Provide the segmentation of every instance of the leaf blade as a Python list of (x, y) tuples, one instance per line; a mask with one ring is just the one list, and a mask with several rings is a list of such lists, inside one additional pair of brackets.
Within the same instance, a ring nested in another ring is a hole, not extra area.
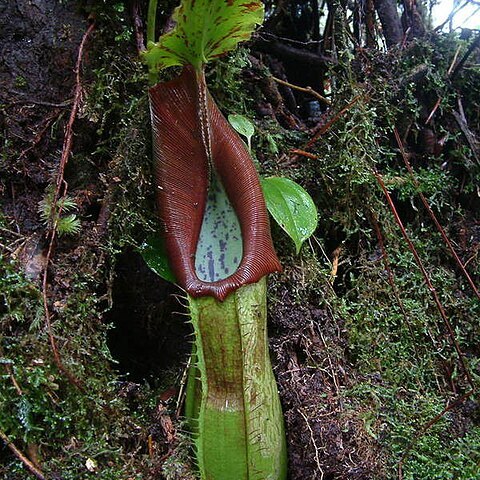
[(151, 270), (165, 280), (172, 283), (176, 283), (175, 277), (170, 267), (164, 243), (159, 234), (149, 236), (141, 245), (139, 248), (140, 253), (148, 266)]
[(234, 49), (238, 43), (249, 39), (256, 26), (263, 22), (264, 10), (262, 2), (258, 0), (251, 0), (247, 2), (243, 0), (183, 0), (179, 7), (174, 10), (173, 19), (176, 23), (175, 28), (161, 37), (157, 43), (151, 41), (147, 46), (147, 50), (143, 55), (144, 60), (148, 65), (151, 71), (157, 71), (170, 66), (191, 64), (198, 70), (204, 64), (214, 58)]
[(273, 218), (295, 243), (296, 253), (298, 254), (304, 241), (310, 237), (317, 227), (317, 209), (311, 197), (301, 186), (289, 179), (281, 177), (268, 177), (261, 180), (262, 187), (267, 207)]
[(252, 122), (246, 117), (242, 115), (238, 114), (228, 114), (228, 120), (230, 124), (238, 133), (246, 138), (249, 151), (251, 151), (251, 139), (255, 132), (255, 128)]

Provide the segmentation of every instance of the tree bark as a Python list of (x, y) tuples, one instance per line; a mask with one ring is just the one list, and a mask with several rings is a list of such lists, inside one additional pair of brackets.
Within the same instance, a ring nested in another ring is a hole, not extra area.
[(374, 0), (375, 7), (379, 16), (387, 46), (389, 48), (398, 44), (402, 41), (403, 35), (400, 18), (398, 14), (395, 0)]
[(279, 41), (262, 38), (257, 41), (256, 45), (258, 49), (272, 54), (285, 60), (295, 61), (303, 65), (308, 65), (312, 67), (323, 67), (327, 64), (336, 64), (335, 59), (321, 54), (287, 45)]

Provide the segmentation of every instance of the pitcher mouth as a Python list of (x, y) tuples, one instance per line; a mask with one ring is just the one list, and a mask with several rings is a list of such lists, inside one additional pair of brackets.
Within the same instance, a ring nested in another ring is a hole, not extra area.
[[(180, 286), (194, 297), (209, 295), (222, 301), (229, 294), (243, 285), (256, 282), (269, 273), (282, 270), (274, 250), (270, 230), (268, 214), (256, 169), (244, 143), (221, 113), (207, 89), (203, 74), (190, 66), (186, 66), (179, 77), (172, 81), (155, 85), (149, 90), (153, 137), (155, 178), (159, 215), (164, 228), (165, 244), (172, 269)], [(225, 207), (225, 217), (217, 213), (217, 218), (225, 219), (227, 227), (215, 230), (213, 221), (209, 232), (204, 233), (209, 198), (216, 181), (225, 194), (217, 196)], [(239, 246), (230, 243), (228, 253), (231, 257), (227, 266), (224, 258), (213, 258), (214, 264), (218, 267), (212, 272), (203, 258), (209, 238), (221, 248), (210, 248), (211, 255), (227, 255), (226, 244), (235, 240), (224, 233), (240, 235)], [(238, 220), (238, 232), (232, 232), (235, 223), (234, 218)]]

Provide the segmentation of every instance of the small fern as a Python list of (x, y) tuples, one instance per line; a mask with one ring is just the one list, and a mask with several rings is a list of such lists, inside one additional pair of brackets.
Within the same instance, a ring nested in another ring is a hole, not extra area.
[(57, 200), (55, 209), (53, 208), (55, 195), (55, 192), (51, 185), (46, 190), (45, 196), (43, 200), (38, 203), (38, 211), (43, 223), (48, 227), (53, 227), (55, 224), (56, 232), (59, 236), (66, 235), (74, 235), (79, 233), (81, 227), (81, 223), (76, 214), (72, 213), (64, 216), (60, 214), (70, 212), (76, 208), (76, 204), (73, 198), (67, 195)]

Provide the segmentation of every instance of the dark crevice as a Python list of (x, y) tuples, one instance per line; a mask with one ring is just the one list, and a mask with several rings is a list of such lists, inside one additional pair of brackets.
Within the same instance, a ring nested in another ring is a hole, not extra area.
[(140, 254), (129, 248), (117, 258), (112, 295), (113, 306), (105, 319), (114, 326), (109, 332), (108, 343), (112, 356), (118, 363), (116, 367), (120, 373), (127, 376), (130, 381), (155, 383), (166, 370), (173, 368), (185, 361), (190, 351), (189, 335), (191, 331), (184, 309), (176, 296), (179, 292), (177, 288), (160, 278), (148, 268)]

